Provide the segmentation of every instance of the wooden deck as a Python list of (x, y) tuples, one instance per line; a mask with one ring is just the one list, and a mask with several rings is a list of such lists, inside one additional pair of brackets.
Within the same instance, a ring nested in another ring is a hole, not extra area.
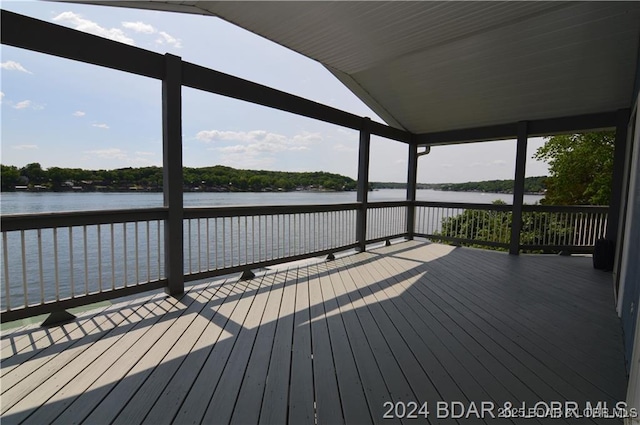
[[(2, 337), (2, 424), (25, 423), (41, 424), (232, 423), (246, 424), (473, 423), (622, 423), (612, 419), (493, 419), (489, 416), (452, 419), (437, 409), (437, 402), (459, 402), (468, 411), (473, 402), (494, 402), (493, 415), (506, 403), (533, 406), (536, 402), (575, 401), (582, 410), (587, 403), (624, 401), (626, 382), (620, 325), (614, 310), (610, 274), (592, 270), (590, 257), (510, 256), (503, 253), (416, 242), (407, 242), (325, 262), (292, 265), (262, 274), (250, 281), (216, 280), (195, 285), (179, 300), (155, 293), (83, 315), (77, 322), (48, 330), (32, 327), (5, 332)], [(428, 403), (429, 415), (419, 414), (417, 419), (383, 419), (387, 401)]]

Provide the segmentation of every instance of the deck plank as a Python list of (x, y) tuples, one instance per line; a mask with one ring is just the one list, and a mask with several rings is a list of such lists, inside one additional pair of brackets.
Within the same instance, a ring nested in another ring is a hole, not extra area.
[[(2, 423), (152, 423), (261, 423), (265, 424), (384, 423), (522, 423), (518, 420), (481, 418), (459, 419), (437, 417), (432, 403), (428, 419), (384, 418), (385, 402), (458, 401), (464, 404), (491, 400), (498, 408), (508, 402), (532, 405), (538, 401), (615, 402), (624, 398), (626, 383), (620, 326), (613, 305), (610, 277), (592, 270), (589, 258), (530, 255), (516, 257), (497, 252), (410, 241), (338, 258), (330, 262), (318, 260), (279, 266), (247, 282), (232, 277), (194, 284), (180, 302), (160, 294), (148, 294), (89, 314), (70, 324), (46, 330), (27, 327), (2, 335)], [(532, 424), (608, 424), (620, 421), (532, 418), (525, 421)]]
[(247, 289), (242, 295), (237, 305), (225, 325), (225, 334), (223, 338), (220, 337), (200, 371), (176, 415), (172, 422), (179, 423), (199, 423), (204, 415), (211, 399), (212, 392), (217, 385), (231, 354), (233, 347), (247, 317), (254, 300), (254, 296), (260, 288), (261, 280), (253, 280), (245, 282)]
[(268, 300), (271, 294), (271, 276), (263, 276), (254, 280), (260, 280), (260, 287), (255, 296), (249, 312), (240, 332), (237, 336), (232, 352), (213, 394), (206, 412), (202, 420), (203, 423), (228, 423), (231, 419), (238, 395), (248, 364), (249, 359), (253, 350), (260, 351), (271, 347), (255, 347), (255, 342)]
[(284, 292), (284, 287), (287, 276), (286, 272), (275, 272), (266, 277), (271, 288), (265, 309), (254, 345), (238, 395), (230, 422), (234, 424), (258, 424), (269, 366), (272, 355), (276, 329)]
[(332, 279), (337, 279), (335, 268), (329, 266), (325, 263), (314, 266), (314, 273), (318, 276), (319, 282), (318, 289), (320, 289), (326, 323), (331, 346), (331, 351), (334, 361), (335, 370), (344, 419), (345, 423), (373, 423), (360, 376), (352, 348), (335, 297)]
[(269, 364), (259, 421), (260, 424), (283, 424), (287, 422), (289, 392), (289, 383), (291, 371), (291, 354), (292, 348), (296, 299), (296, 288), (298, 281), (297, 269), (293, 268), (283, 272), (285, 279), (282, 301), (273, 344), (273, 349)]
[(324, 306), (318, 273), (316, 266), (308, 265), (309, 278), (309, 285), (310, 319), (312, 340), (313, 369), (317, 418), (317, 424), (343, 424), (344, 420), (340, 396), (341, 392), (337, 382), (336, 371), (332, 351), (332, 347), (326, 320)]
[(289, 424), (314, 423), (316, 419), (313, 382), (314, 382), (311, 345), (311, 336), (309, 306), (309, 276), (307, 267), (299, 267), (298, 272), (298, 278), (296, 286), (296, 294), (294, 323), (293, 342), (291, 356), (291, 376), (289, 394), (289, 405), (288, 420)]
[(220, 339), (228, 338), (230, 334), (225, 329), (228, 322), (247, 287), (244, 282), (235, 282), (230, 285), (226, 285), (220, 297), (212, 302), (201, 316), (206, 325), (193, 347), (157, 399), (145, 418), (143, 423), (158, 424), (168, 424), (172, 423), (202, 368)]
[[(126, 418), (124, 423), (140, 423), (163, 389), (163, 385), (179, 365), (180, 355), (190, 349), (202, 326), (198, 320), (205, 304), (220, 291), (219, 287), (204, 289), (181, 298), (180, 303), (183, 310), (144, 355), (139, 343), (131, 347), (125, 355), (119, 359), (116, 365), (119, 376), (110, 376), (104, 375), (94, 383), (89, 393), (84, 394), (76, 400), (58, 420), (60, 424), (66, 423), (74, 416), (80, 416), (80, 412), (86, 412), (89, 421), (97, 419), (111, 423), (122, 423), (122, 418)], [(86, 394), (91, 394), (90, 399)]]

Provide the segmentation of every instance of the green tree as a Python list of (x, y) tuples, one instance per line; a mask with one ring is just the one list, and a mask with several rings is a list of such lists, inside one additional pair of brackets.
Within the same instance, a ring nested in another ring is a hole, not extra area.
[(9, 166), (1, 165), (0, 175), (1, 183), (1, 191), (13, 191), (18, 183), (18, 180), (20, 176), (19, 170), (14, 166)]
[(40, 184), (45, 183), (47, 179), (46, 172), (44, 171), (39, 163), (31, 163), (20, 169), (20, 175), (27, 177), (29, 180), (29, 184)]
[(545, 181), (547, 192), (541, 203), (553, 205), (608, 205), (611, 194), (615, 133), (611, 131), (554, 136), (547, 139), (544, 145), (538, 149), (534, 157), (539, 160), (545, 160), (549, 165), (550, 177)]

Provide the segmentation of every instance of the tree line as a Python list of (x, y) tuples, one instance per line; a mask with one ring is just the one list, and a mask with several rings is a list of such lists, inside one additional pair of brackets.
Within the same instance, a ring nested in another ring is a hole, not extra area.
[[(74, 190), (95, 191), (128, 191), (133, 189), (147, 191), (161, 191), (163, 186), (163, 171), (161, 167), (124, 168), (111, 170), (88, 170), (77, 168), (52, 167), (45, 169), (38, 163), (32, 163), (20, 168), (13, 166), (1, 165), (1, 191), (12, 191), (16, 189), (62, 191)], [(195, 168), (185, 167), (183, 171), (184, 191), (289, 191), (298, 189), (340, 191), (356, 190), (356, 181), (343, 175), (324, 172), (290, 172), (255, 170), (242, 170), (218, 165), (218, 166)]]
[[(491, 193), (513, 193), (514, 180), (489, 180), (487, 181), (480, 181), (460, 183), (417, 183), (417, 189), (429, 189), (445, 191), (484, 192)], [(529, 177), (525, 179), (524, 189), (525, 193), (534, 194), (544, 193), (545, 187), (546, 176), (539, 176), (537, 177)], [(394, 189), (406, 189), (406, 183), (380, 182), (374, 182), (372, 185), (374, 189), (381, 189), (385, 188)]]

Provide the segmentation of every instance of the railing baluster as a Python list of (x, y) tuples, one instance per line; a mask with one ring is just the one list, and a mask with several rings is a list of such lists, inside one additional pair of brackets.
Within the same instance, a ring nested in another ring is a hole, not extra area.
[(125, 221), (123, 224), (123, 253), (124, 259), (123, 266), (124, 272), (123, 287), (127, 287), (128, 278), (127, 267), (127, 224)]
[(21, 246), (22, 268), (23, 287), (24, 295), (24, 306), (27, 307), (28, 305), (28, 296), (27, 283), (26, 260), (25, 234), (25, 230), (20, 230)]
[[(39, 274), (40, 292), (40, 303), (44, 303), (45, 299), (44, 294), (44, 271), (43, 264), (42, 241), (42, 234), (41, 229), (37, 229), (38, 251)], [(4, 277), (8, 280), (8, 275)], [(5, 273), (7, 270), (5, 265), (5, 267)]]
[(222, 237), (223, 244), (222, 245), (222, 255), (223, 253), (222, 264), (223, 262), (222, 268), (226, 268), (226, 217), (222, 217), (222, 222), (223, 226), (222, 231), (223, 236)]
[(115, 260), (115, 243), (114, 238), (115, 240), (114, 231), (114, 225), (112, 222), (110, 225), (110, 242), (111, 264), (111, 289), (114, 290), (115, 288), (115, 267), (116, 269)]
[(218, 226), (219, 228), (218, 217), (214, 218), (214, 230), (215, 242), (214, 267), (217, 271), (218, 267), (218, 259), (219, 253), (218, 240), (219, 242), (218, 235)]
[(5, 290), (6, 311), (11, 310), (11, 300), (10, 295), (11, 297), (9, 274), (8, 247), (7, 236), (7, 232), (3, 231), (2, 233), (3, 253), (4, 278)]
[(151, 282), (150, 271), (150, 221), (146, 220), (146, 244), (147, 250), (146, 255), (147, 263), (146, 268), (147, 266), (147, 282)]
[(244, 217), (245, 235), (245, 254), (243, 264), (247, 264), (249, 263), (248, 254), (248, 221), (247, 216)]
[(161, 233), (161, 221), (157, 220), (157, 256), (158, 276), (158, 280), (162, 279), (161, 266), (162, 257), (161, 252), (161, 238), (162, 240)]
[(136, 285), (140, 283), (139, 276), (139, 234), (138, 236), (139, 230), (138, 222), (137, 220), (134, 224), (134, 229), (135, 235), (134, 239), (135, 245), (135, 268), (136, 272), (135, 273), (136, 277), (135, 282)]
[(89, 294), (88, 283), (88, 255), (87, 234), (87, 226), (85, 225), (84, 224), (83, 229), (84, 261), (85, 283), (85, 295)]
[(192, 237), (191, 239), (192, 233), (191, 224), (192, 220), (188, 218), (187, 223), (187, 233), (188, 235), (187, 239), (188, 243), (187, 242), (188, 250), (188, 265), (187, 274), (191, 274), (193, 269), (192, 264)]
[(68, 227), (69, 243), (69, 253), (70, 275), (70, 282), (71, 294), (71, 298), (75, 298), (75, 289), (74, 276), (73, 245), (73, 240), (72, 227), (70, 226)]
[(202, 271), (201, 262), (201, 220), (199, 217), (197, 220), (197, 234), (198, 254), (198, 263), (197, 261), (198, 266), (197, 271), (200, 272)]
[(99, 223), (97, 226), (98, 258), (98, 270), (99, 288), (99, 292), (103, 292), (102, 281), (102, 253), (101, 232), (101, 226)]
[(210, 224), (209, 224), (211, 219), (206, 217), (205, 221), (206, 233), (206, 256), (207, 260), (206, 265), (206, 269), (208, 270), (212, 269), (210, 267)]
[(58, 259), (58, 249), (57, 232), (57, 228), (54, 227), (53, 230), (54, 255), (54, 265), (55, 283), (56, 301), (59, 301), (60, 298), (59, 293), (59, 282)]

